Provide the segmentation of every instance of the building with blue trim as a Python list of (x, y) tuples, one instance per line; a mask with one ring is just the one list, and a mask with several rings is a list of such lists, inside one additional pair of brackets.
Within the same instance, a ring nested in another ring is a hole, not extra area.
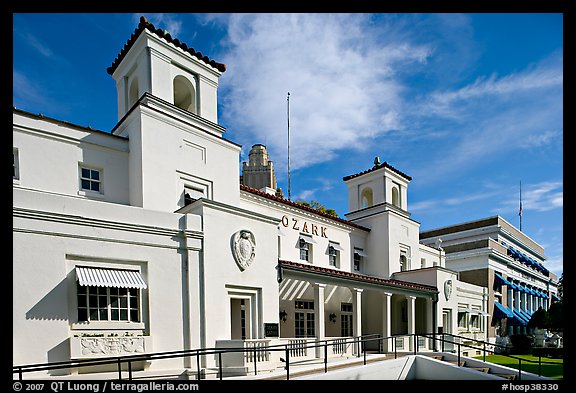
[[(491, 342), (503, 341), (498, 339), (514, 334), (530, 333), (527, 325), (533, 313), (540, 308), (548, 309), (553, 302), (558, 301), (558, 277), (543, 265), (546, 259), (544, 248), (500, 216), (495, 216), (459, 224), (420, 232), (421, 243), (431, 245), (436, 243), (441, 239), (446, 256), (446, 267), (459, 272), (459, 280), (487, 287), (489, 291), (488, 309), (490, 314), (490, 326), (488, 332)], [(459, 325), (465, 326), (467, 317), (464, 306), (459, 311)]]

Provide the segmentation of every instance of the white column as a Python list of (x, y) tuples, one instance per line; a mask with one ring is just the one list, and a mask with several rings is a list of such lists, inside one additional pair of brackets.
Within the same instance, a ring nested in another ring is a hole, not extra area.
[[(407, 300), (407, 310), (408, 330), (407, 334), (415, 334), (415, 306), (416, 296), (406, 296)], [(409, 337), (409, 349), (410, 351), (414, 350), (413, 345), (413, 337)]]
[[(425, 333), (430, 334), (432, 334), (434, 330), (433, 321), (433, 301), (431, 298), (427, 298), (426, 301), (426, 329)], [(433, 339), (426, 339), (424, 342), (428, 343), (427, 348), (433, 348)]]
[(514, 304), (514, 295), (513, 291), (511, 287), (508, 287), (508, 291), (507, 289), (508, 294), (507, 301), (507, 305), (509, 308), (513, 308)]
[(520, 290), (516, 290), (514, 296), (514, 307), (516, 310), (520, 310), (521, 298), (521, 294)]
[[(514, 307), (514, 293), (513, 289), (509, 286), (508, 287), (508, 307), (511, 309), (515, 308)], [(513, 327), (509, 324), (507, 325), (508, 335), (512, 335), (513, 333)], [(511, 319), (508, 319), (508, 323), (510, 320)]]
[[(391, 337), (391, 321), (392, 317), (391, 302), (392, 293), (382, 292), (383, 297), (382, 310), (382, 337)], [(383, 352), (392, 351), (392, 339), (383, 340)]]
[[(320, 283), (315, 283), (314, 286), (315, 319), (315, 333), (317, 341), (320, 341), (325, 339), (325, 297), (324, 295), (325, 291), (326, 284)], [(323, 357), (323, 347), (316, 347), (316, 357)]]
[(523, 291), (521, 293), (521, 309), (526, 312), (527, 310), (527, 293)]
[(363, 289), (356, 288), (352, 288), (353, 312), (354, 312), (353, 327), (353, 336), (357, 337), (362, 335), (361, 322), (362, 322), (361, 313), (362, 302), (361, 301), (361, 296)]

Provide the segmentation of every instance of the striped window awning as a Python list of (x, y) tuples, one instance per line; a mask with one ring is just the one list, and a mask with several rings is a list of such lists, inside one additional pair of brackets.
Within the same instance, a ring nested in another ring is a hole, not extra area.
[(132, 288), (145, 289), (148, 287), (139, 271), (114, 269), (81, 267), (77, 266), (76, 269), (76, 274), (79, 285), (84, 286), (110, 287), (121, 288)]

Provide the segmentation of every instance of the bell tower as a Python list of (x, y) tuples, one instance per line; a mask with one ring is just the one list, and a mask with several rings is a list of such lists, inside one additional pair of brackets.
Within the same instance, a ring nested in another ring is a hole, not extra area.
[(157, 28), (142, 16), (137, 27), (107, 71), (116, 81), (118, 100), (118, 120), (122, 119), (131, 109), (144, 93), (148, 93), (178, 107), (183, 110), (197, 115), (217, 124), (217, 97), (218, 79), (226, 69), (225, 65), (214, 61), (172, 36), (168, 31)]
[(346, 214), (346, 219), (371, 229), (371, 234), (367, 242), (367, 257), (365, 273), (388, 277), (395, 272), (416, 268), (412, 261), (418, 261), (419, 245), (419, 224), (411, 219), (408, 211), (407, 190), (411, 177), (385, 162), (381, 163), (377, 156), (371, 168), (359, 173), (342, 178), (348, 186), (348, 206), (350, 212)]
[(112, 134), (128, 137), (128, 185), (131, 205), (153, 210), (174, 212), (199, 199), (212, 200), (237, 206), (239, 198), (239, 182), (237, 171), (230, 170), (238, 165), (240, 146), (223, 138), (226, 129), (218, 124), (217, 103), (217, 93), (219, 78), (226, 70), (225, 65), (212, 60), (164, 30), (157, 28), (145, 18), (141, 17), (139, 23), (107, 71), (115, 81), (117, 90), (118, 123), (112, 130)]

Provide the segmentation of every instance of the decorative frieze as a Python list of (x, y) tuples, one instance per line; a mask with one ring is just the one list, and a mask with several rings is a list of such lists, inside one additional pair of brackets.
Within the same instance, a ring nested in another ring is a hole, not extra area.
[(110, 337), (70, 337), (70, 348), (71, 358), (85, 358), (129, 355), (150, 352), (151, 346), (150, 336), (114, 336)]

